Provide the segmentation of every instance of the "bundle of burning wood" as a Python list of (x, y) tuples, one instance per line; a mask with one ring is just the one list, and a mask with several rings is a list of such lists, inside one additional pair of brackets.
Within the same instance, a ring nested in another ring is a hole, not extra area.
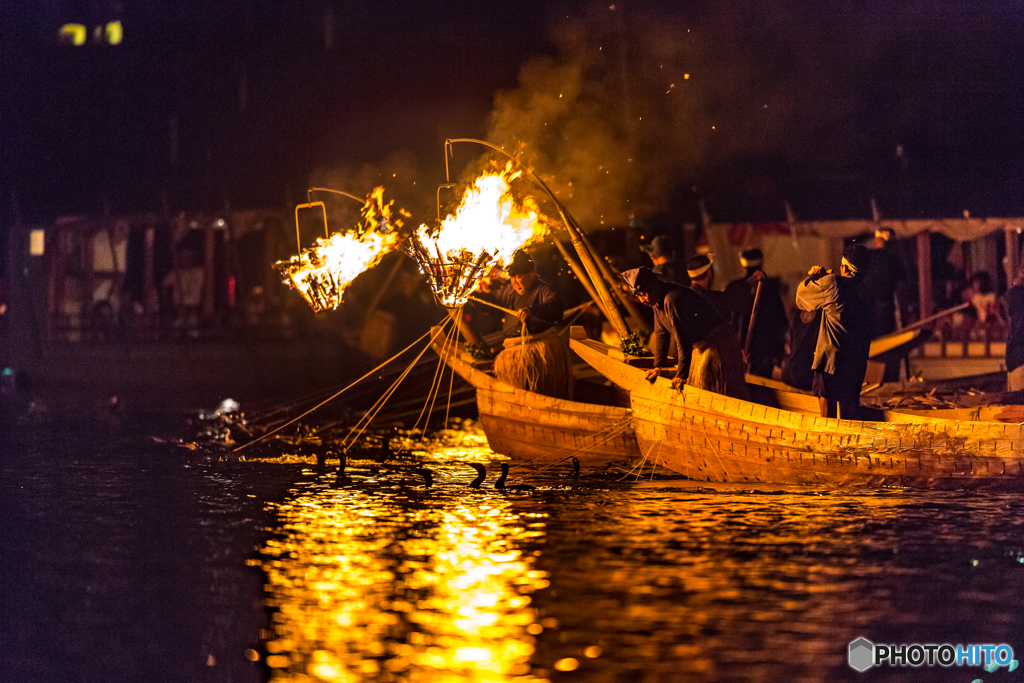
[[(318, 238), (314, 245), (289, 259), (274, 264), (285, 284), (299, 293), (316, 312), (335, 309), (341, 304), (345, 290), (358, 275), (378, 264), (385, 255), (396, 247), (398, 239), (395, 229), (401, 226), (401, 219), (392, 220), (392, 202), (383, 202), (383, 187), (377, 187), (368, 197), (361, 211), (361, 221), (349, 232), (332, 234), (325, 238)], [(317, 205), (323, 208), (322, 201), (296, 207), (296, 221), (298, 238), (298, 208)], [(324, 209), (324, 227), (327, 232), (327, 217)], [(404, 211), (398, 210), (403, 215), (408, 215)]]
[(275, 263), (274, 267), (279, 270), (284, 283), (299, 293), (316, 312), (336, 309), (341, 303), (345, 290), (357, 275), (374, 266), (391, 250), (396, 242), (395, 235), (383, 235), (371, 232), (361, 235), (354, 233), (336, 233), (325, 239), (317, 239), (315, 245), (289, 260)]
[(541, 213), (533, 196), (516, 197), (511, 190), (511, 183), (522, 174), (510, 161), (503, 169), (485, 171), (467, 187), (457, 208), (433, 228), (423, 225), (409, 237), (404, 251), (416, 261), (427, 278), (438, 302), (449, 308), (464, 305), (479, 282), (494, 266), (503, 267), (509, 263), (517, 250), (543, 239), (550, 229), (548, 219)]
[(481, 278), (488, 273), (494, 261), (494, 254), (484, 250), (477, 254), (465, 249), (450, 251), (443, 255), (435, 241), (426, 246), (418, 234), (410, 237), (404, 250), (406, 254), (416, 261), (425, 275), (438, 303), (448, 308), (452, 308), (464, 305), (477, 286)]

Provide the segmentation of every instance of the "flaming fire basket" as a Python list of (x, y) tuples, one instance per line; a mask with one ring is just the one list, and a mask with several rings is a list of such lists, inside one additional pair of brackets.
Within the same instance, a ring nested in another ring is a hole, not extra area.
[[(298, 254), (287, 261), (281, 261), (274, 264), (286, 285), (298, 292), (316, 312), (337, 309), (349, 284), (361, 273), (378, 264), (383, 257), (397, 245), (397, 233), (390, 231), (392, 227), (400, 227), (401, 221), (390, 222), (390, 204), (384, 204), (382, 197), (383, 188), (378, 187), (368, 197), (362, 211), (363, 221), (350, 232), (329, 234), (325, 207), (323, 201), (297, 205), (295, 211)], [(317, 239), (311, 248), (302, 251), (299, 228), (299, 210), (320, 207), (323, 213), (325, 237)]]
[(438, 303), (448, 308), (455, 308), (464, 305), (483, 277), (494, 267), (505, 267), (516, 250), (542, 240), (549, 230), (548, 220), (540, 211), (532, 196), (517, 199), (511, 192), (510, 183), (521, 175), (510, 161), (502, 170), (484, 172), (466, 190), (458, 207), (432, 230), (423, 224), (411, 235), (403, 246), (405, 253), (416, 261), (427, 278)]

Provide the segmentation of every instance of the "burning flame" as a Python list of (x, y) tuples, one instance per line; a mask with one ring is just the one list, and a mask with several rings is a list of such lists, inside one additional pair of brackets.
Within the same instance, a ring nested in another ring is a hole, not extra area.
[(531, 195), (518, 200), (511, 192), (511, 182), (523, 174), (510, 162), (500, 171), (485, 172), (467, 188), (458, 207), (433, 230), (422, 224), (410, 240), (411, 246), (408, 252), (427, 274), (438, 302), (447, 307), (462, 306), (475, 289), (481, 277), (494, 266), (504, 267), (510, 262), (515, 251), (540, 241), (549, 231), (549, 219), (541, 213), (535, 200)]
[[(386, 254), (395, 248), (398, 238), (395, 228), (401, 227), (402, 219), (392, 219), (392, 202), (385, 203), (383, 199), (383, 187), (376, 187), (368, 197), (361, 211), (362, 220), (349, 232), (331, 234), (327, 239), (319, 238), (313, 246), (287, 261), (277, 262), (274, 267), (279, 270), (285, 284), (299, 292), (316, 312), (336, 309), (342, 301), (345, 290), (359, 274), (377, 265)], [(398, 209), (399, 215), (408, 216), (405, 211)]]

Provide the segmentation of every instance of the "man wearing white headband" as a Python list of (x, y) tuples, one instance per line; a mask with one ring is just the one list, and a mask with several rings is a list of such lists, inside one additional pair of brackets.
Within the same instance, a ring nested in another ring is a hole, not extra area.
[(796, 304), (803, 311), (823, 310), (812, 364), (814, 392), (819, 398), (822, 417), (840, 417), (844, 419), (857, 419), (861, 388), (866, 370), (871, 339), (873, 334), (874, 312), (870, 295), (862, 282), (868, 270), (871, 253), (862, 244), (852, 244), (844, 250), (839, 276), (818, 266), (814, 266), (797, 289)]
[(691, 280), (690, 287), (708, 302), (722, 317), (731, 324), (733, 316), (725, 293), (713, 290), (714, 276), (713, 259), (711, 254), (698, 254), (687, 260), (687, 273)]
[[(745, 347), (750, 323), (753, 317), (754, 328), (749, 349), (743, 348), (744, 352), (748, 354), (748, 370), (751, 374), (771, 378), (776, 364), (781, 362), (785, 352), (785, 335), (788, 324), (786, 310), (781, 296), (782, 284), (777, 278), (768, 277), (763, 270), (763, 256), (761, 250), (755, 248), (742, 251), (740, 261), (746, 272), (742, 277), (732, 281), (725, 288), (726, 299), (732, 312), (732, 323), (737, 332), (740, 345)], [(762, 285), (755, 315), (754, 306), (759, 281)]]

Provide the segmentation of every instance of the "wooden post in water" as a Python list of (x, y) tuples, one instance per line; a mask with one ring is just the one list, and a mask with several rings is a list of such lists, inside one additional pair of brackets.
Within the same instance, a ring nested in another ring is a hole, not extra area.
[(215, 287), (214, 283), (215, 269), (215, 239), (213, 219), (207, 218), (204, 222), (203, 268), (204, 272), (202, 299), (202, 314), (207, 321), (213, 318), (215, 304)]

